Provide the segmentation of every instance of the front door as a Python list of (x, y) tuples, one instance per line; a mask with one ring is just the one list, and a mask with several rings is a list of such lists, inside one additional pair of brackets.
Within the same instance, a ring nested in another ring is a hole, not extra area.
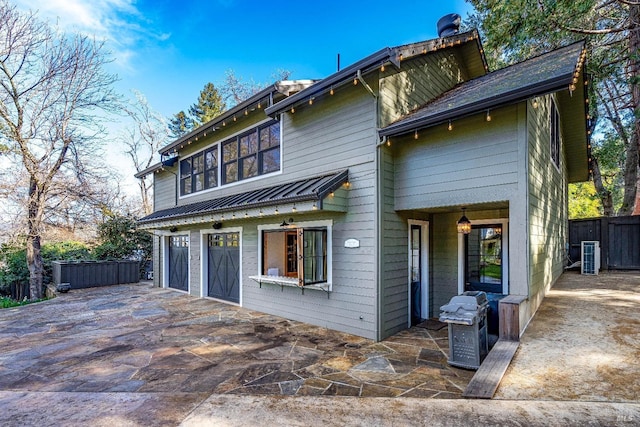
[(184, 291), (188, 291), (188, 263), (189, 237), (186, 235), (181, 235), (179, 236), (171, 236), (169, 239), (169, 249), (168, 258), (169, 276), (168, 287)]
[(503, 290), (503, 279), (504, 273), (503, 264), (503, 242), (502, 235), (503, 233), (501, 224), (488, 224), (484, 225), (473, 225), (470, 234), (466, 235), (465, 291), (483, 291), (489, 293), (502, 294)]
[(218, 233), (208, 235), (208, 296), (239, 304), (240, 286), (239, 276), (240, 270), (239, 233)]
[(421, 310), (422, 304), (421, 292), (422, 294), (421, 283), (421, 226), (413, 224), (410, 230), (411, 237), (410, 250), (411, 297), (411, 327), (422, 322), (422, 314)]

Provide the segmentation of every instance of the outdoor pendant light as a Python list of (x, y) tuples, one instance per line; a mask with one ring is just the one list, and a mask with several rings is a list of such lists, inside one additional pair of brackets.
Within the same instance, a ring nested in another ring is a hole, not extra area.
[(462, 211), (463, 215), (462, 216), (457, 223), (457, 229), (458, 233), (465, 234), (469, 234), (471, 231), (471, 224), (469, 220), (466, 216), (465, 214), (466, 208), (464, 207), (463, 206)]

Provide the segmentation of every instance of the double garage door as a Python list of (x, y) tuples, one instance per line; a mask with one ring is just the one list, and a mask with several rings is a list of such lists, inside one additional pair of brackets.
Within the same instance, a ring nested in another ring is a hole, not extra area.
[[(206, 269), (207, 273), (206, 288), (207, 296), (239, 304), (239, 293), (240, 287), (239, 278), (240, 266), (239, 233), (215, 233), (206, 236), (206, 249), (207, 253), (206, 262)], [(168, 287), (188, 292), (189, 240), (188, 235), (182, 236), (171, 236), (169, 244), (168, 262), (169, 268), (169, 276)]]

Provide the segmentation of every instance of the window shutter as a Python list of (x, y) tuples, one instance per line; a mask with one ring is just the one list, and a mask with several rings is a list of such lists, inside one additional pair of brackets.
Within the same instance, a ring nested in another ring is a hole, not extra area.
[(297, 242), (298, 267), (298, 286), (303, 287), (304, 285), (304, 230), (301, 228), (297, 230), (298, 235)]

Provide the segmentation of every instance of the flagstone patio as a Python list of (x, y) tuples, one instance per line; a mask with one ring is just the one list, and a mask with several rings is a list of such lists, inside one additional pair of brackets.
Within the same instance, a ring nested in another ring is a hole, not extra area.
[(155, 288), (148, 283), (75, 290), (43, 303), (3, 310), (0, 317), (0, 390), (11, 391), (72, 392), (153, 392), (309, 396), (330, 395), (372, 397), (459, 398), (474, 373), (447, 365), (448, 340), (446, 327), (437, 330), (415, 327), (378, 343), (363, 338), (277, 317), (206, 299), (195, 298), (176, 291)]

